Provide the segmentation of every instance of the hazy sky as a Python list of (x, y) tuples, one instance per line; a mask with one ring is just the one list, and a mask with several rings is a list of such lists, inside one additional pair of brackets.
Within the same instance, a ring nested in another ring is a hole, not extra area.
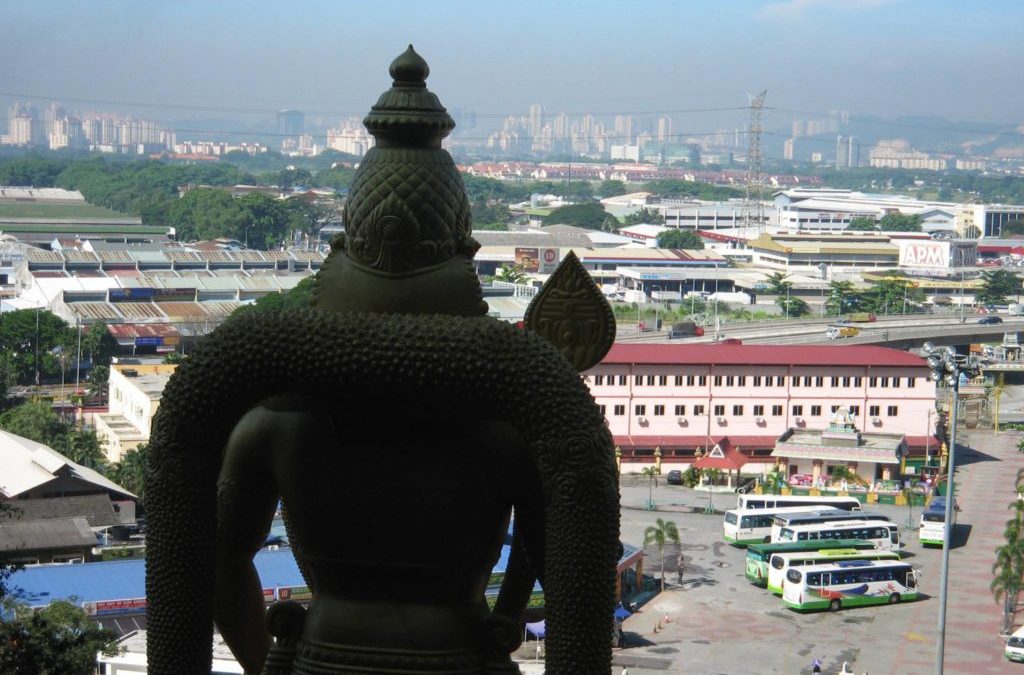
[[(619, 112), (745, 106), (748, 93), (768, 89), (767, 105), (785, 110), (770, 114), (778, 124), (800, 113), (839, 109), (891, 117), (908, 114), (932, 114), (958, 120), (1024, 122), (1024, 3), (1019, 0), (726, 0), (693, 2), (641, 0), (460, 1), (266, 2), (32, 0), (5, 3), (0, 28), (0, 104), (14, 93), (61, 99), (87, 99), (207, 106), (211, 111), (181, 110), (173, 116), (237, 117), (241, 114), (219, 108), (271, 110), (286, 107), (312, 111), (364, 113), (389, 82), (386, 65), (411, 41), (431, 65), (430, 86), (448, 107), (461, 105), (486, 114), (524, 113), (531, 102), (542, 102), (549, 110)], [(677, 129), (697, 132), (711, 123), (705, 114), (676, 112)], [(76, 109), (116, 109), (113, 105), (74, 103)]]

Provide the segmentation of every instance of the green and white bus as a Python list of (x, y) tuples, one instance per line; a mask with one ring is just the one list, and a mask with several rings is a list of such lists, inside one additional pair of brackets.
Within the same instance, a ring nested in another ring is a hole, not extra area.
[(752, 544), (748, 546), (745, 567), (745, 576), (752, 584), (762, 587), (766, 586), (768, 574), (768, 561), (774, 553), (802, 552), (836, 549), (875, 550), (875, 545), (871, 542), (867, 542), (855, 540), (820, 540), (818, 541), (804, 541), (770, 544)]
[(772, 542), (810, 541), (844, 539), (857, 539), (871, 541), (878, 548), (884, 550), (900, 550), (900, 538), (897, 525), (884, 520), (869, 520), (867, 521), (845, 521), (791, 526), (782, 528), (777, 540)]
[[(919, 539), (924, 546), (943, 546), (945, 539), (945, 518), (946, 496), (934, 496), (923, 512), (920, 519)], [(959, 508), (954, 500), (952, 512), (952, 521), (950, 525), (951, 533), (955, 528), (957, 512)]]
[(779, 514), (774, 518), (771, 533), (772, 540), (778, 540), (782, 527), (790, 527), (798, 525), (806, 525), (833, 522), (860, 520), (879, 520), (890, 521), (890, 517), (877, 513), (864, 511), (850, 512), (837, 509), (824, 509), (815, 512), (803, 513)]
[[(824, 549), (815, 551), (811, 551), (776, 553), (770, 557), (768, 569), (767, 587), (768, 591), (776, 595), (781, 595), (783, 591), (783, 583), (786, 574), (790, 568), (811, 566), (837, 562), (843, 560), (900, 560), (900, 554), (895, 551), (883, 551), (873, 547), (869, 550), (859, 550), (851, 548)], [(823, 542), (813, 542), (819, 544)]]
[(815, 505), (820, 507), (841, 509), (847, 511), (861, 511), (861, 503), (856, 497), (842, 496), (777, 495), (763, 494), (739, 494), (737, 502), (737, 509), (749, 509), (780, 508)]
[(723, 537), (725, 541), (738, 546), (744, 546), (754, 543), (769, 543), (771, 538), (773, 519), (778, 515), (793, 513), (813, 513), (820, 509), (817, 505), (774, 508), (736, 509), (726, 511), (723, 520)]
[(842, 608), (876, 604), (895, 604), (905, 600), (918, 599), (919, 572), (905, 562), (889, 561), (847, 560), (829, 564), (790, 568), (787, 572), (783, 587), (783, 601), (790, 608), (796, 610), (828, 609), (836, 611)]

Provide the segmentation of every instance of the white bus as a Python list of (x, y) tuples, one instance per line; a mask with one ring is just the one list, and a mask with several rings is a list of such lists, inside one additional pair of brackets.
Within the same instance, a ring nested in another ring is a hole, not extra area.
[(793, 526), (781, 528), (778, 539), (773, 539), (772, 543), (798, 541), (812, 541), (826, 539), (856, 539), (870, 541), (878, 548), (884, 550), (899, 550), (900, 538), (897, 525), (885, 520), (869, 520), (865, 521), (843, 521)]
[(876, 520), (891, 521), (889, 517), (877, 513), (864, 511), (854, 512), (849, 512), (837, 509), (823, 509), (818, 511), (809, 513), (779, 514), (774, 518), (771, 533), (773, 540), (779, 538), (782, 527), (789, 527), (797, 525), (807, 525), (831, 522), (861, 520)]
[(815, 513), (820, 507), (809, 505), (802, 506), (775, 508), (733, 509), (725, 512), (723, 523), (723, 536), (724, 540), (735, 545), (744, 546), (755, 543), (768, 543), (771, 539), (773, 519), (778, 515), (790, 513)]
[(904, 562), (891, 561), (846, 560), (828, 564), (789, 568), (783, 586), (783, 602), (792, 609), (799, 610), (822, 609), (827, 608), (834, 611), (847, 607), (875, 604), (896, 604), (903, 600), (913, 600), (918, 598), (919, 571)]
[[(924, 546), (942, 546), (945, 540), (945, 518), (946, 496), (934, 496), (923, 512), (920, 519), (919, 539)], [(959, 508), (954, 500), (952, 512), (952, 520), (950, 526), (951, 533), (955, 528), (957, 512)]]
[(854, 497), (832, 496), (773, 495), (739, 494), (737, 502), (737, 509), (744, 509), (780, 508), (813, 505), (850, 511), (861, 511), (861, 502)]
[(801, 567), (833, 563), (844, 560), (900, 560), (899, 552), (874, 549), (837, 548), (814, 551), (786, 552), (773, 554), (769, 560), (767, 575), (767, 588), (772, 594), (781, 595), (783, 591), (783, 583), (786, 574), (791, 567)]

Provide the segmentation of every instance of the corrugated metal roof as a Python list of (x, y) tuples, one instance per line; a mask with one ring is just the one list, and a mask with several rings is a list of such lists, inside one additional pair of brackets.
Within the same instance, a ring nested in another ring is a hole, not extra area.
[(0, 429), (0, 466), (4, 467), (0, 475), (0, 491), (5, 497), (12, 498), (55, 479), (55, 473), (66, 467), (70, 470), (70, 476), (95, 485), (100, 489), (117, 492), (134, 498), (129, 492), (93, 470), (76, 464), (47, 446)]
[(115, 263), (134, 264), (134, 260), (130, 252), (126, 250), (104, 250), (98, 252), (98, 257), (105, 263)]
[(93, 253), (88, 251), (68, 250), (63, 252), (64, 259), (69, 263), (88, 263), (99, 264), (99, 258)]
[(48, 251), (27, 245), (25, 252), (26, 259), (31, 263), (42, 263), (63, 264), (64, 259), (60, 254), (52, 251)]
[(74, 302), (67, 305), (71, 312), (83, 319), (98, 320), (119, 319), (123, 317), (112, 304), (104, 302)]
[(95, 494), (60, 497), (16, 500), (15, 506), (20, 512), (17, 519), (22, 522), (60, 518), (82, 517), (86, 519), (90, 527), (105, 527), (119, 524), (120, 520), (115, 512), (109, 496), (105, 494)]
[(201, 303), (195, 302), (184, 302), (173, 301), (159, 303), (160, 308), (170, 321), (204, 319), (210, 316), (204, 309)]
[(219, 318), (228, 316), (245, 303), (237, 301), (201, 301), (202, 308), (208, 312), (212, 318)]
[(927, 368), (926, 360), (907, 352), (895, 349), (868, 345), (727, 345), (701, 344), (636, 344), (616, 343), (600, 364), (742, 365), (760, 366), (765, 365), (858, 366), (885, 366)]
[(128, 320), (149, 319), (166, 319), (166, 315), (160, 310), (157, 304), (148, 302), (118, 302), (116, 305), (121, 314)]
[(97, 539), (85, 517), (70, 517), (25, 522), (17, 520), (0, 523), (0, 551), (11, 553), (20, 550), (29, 551), (39, 551), (47, 549), (63, 549), (95, 546)]

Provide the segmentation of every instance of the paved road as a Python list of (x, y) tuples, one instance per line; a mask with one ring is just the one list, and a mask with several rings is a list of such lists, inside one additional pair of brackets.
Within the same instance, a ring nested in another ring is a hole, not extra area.
[[(683, 488), (660, 486), (654, 493), (660, 509), (653, 513), (642, 509), (649, 490), (633, 480), (623, 487), (623, 540), (633, 543), (642, 542), (644, 528), (658, 517), (674, 520), (680, 528), (686, 565), (682, 586), (675, 583), (674, 551), (667, 552), (670, 587), (624, 623), (631, 646), (615, 652), (616, 675), (627, 665), (631, 675), (662, 673), (809, 673), (812, 658), (822, 659), (826, 673), (838, 672), (844, 660), (857, 673), (934, 673), (941, 551), (921, 547), (912, 528), (905, 528), (906, 558), (922, 571), (923, 600), (899, 605), (849, 609), (834, 613), (797, 614), (786, 609), (780, 600), (747, 583), (743, 574), (744, 551), (721, 543), (721, 517), (682, 512), (685, 507), (705, 505), (707, 496)], [(1015, 449), (1019, 433), (963, 432), (960, 440), (973, 448), (962, 452), (959, 497), (962, 508), (957, 535), (960, 545), (951, 551), (951, 585), (947, 621), (945, 673), (1024, 673), (1024, 668), (1004, 661), (999, 635), (1000, 607), (989, 594), (990, 569), (1007, 515), (1006, 505), (1014, 498), (1013, 483), (1017, 468), (1024, 465), (1024, 458)], [(907, 507), (873, 506), (906, 526)], [(661, 566), (657, 550), (647, 549), (644, 569), (655, 575)], [(734, 495), (714, 495), (716, 507), (735, 502)], [(655, 623), (667, 614), (671, 621), (655, 634)], [(915, 523), (920, 509), (912, 510)]]

